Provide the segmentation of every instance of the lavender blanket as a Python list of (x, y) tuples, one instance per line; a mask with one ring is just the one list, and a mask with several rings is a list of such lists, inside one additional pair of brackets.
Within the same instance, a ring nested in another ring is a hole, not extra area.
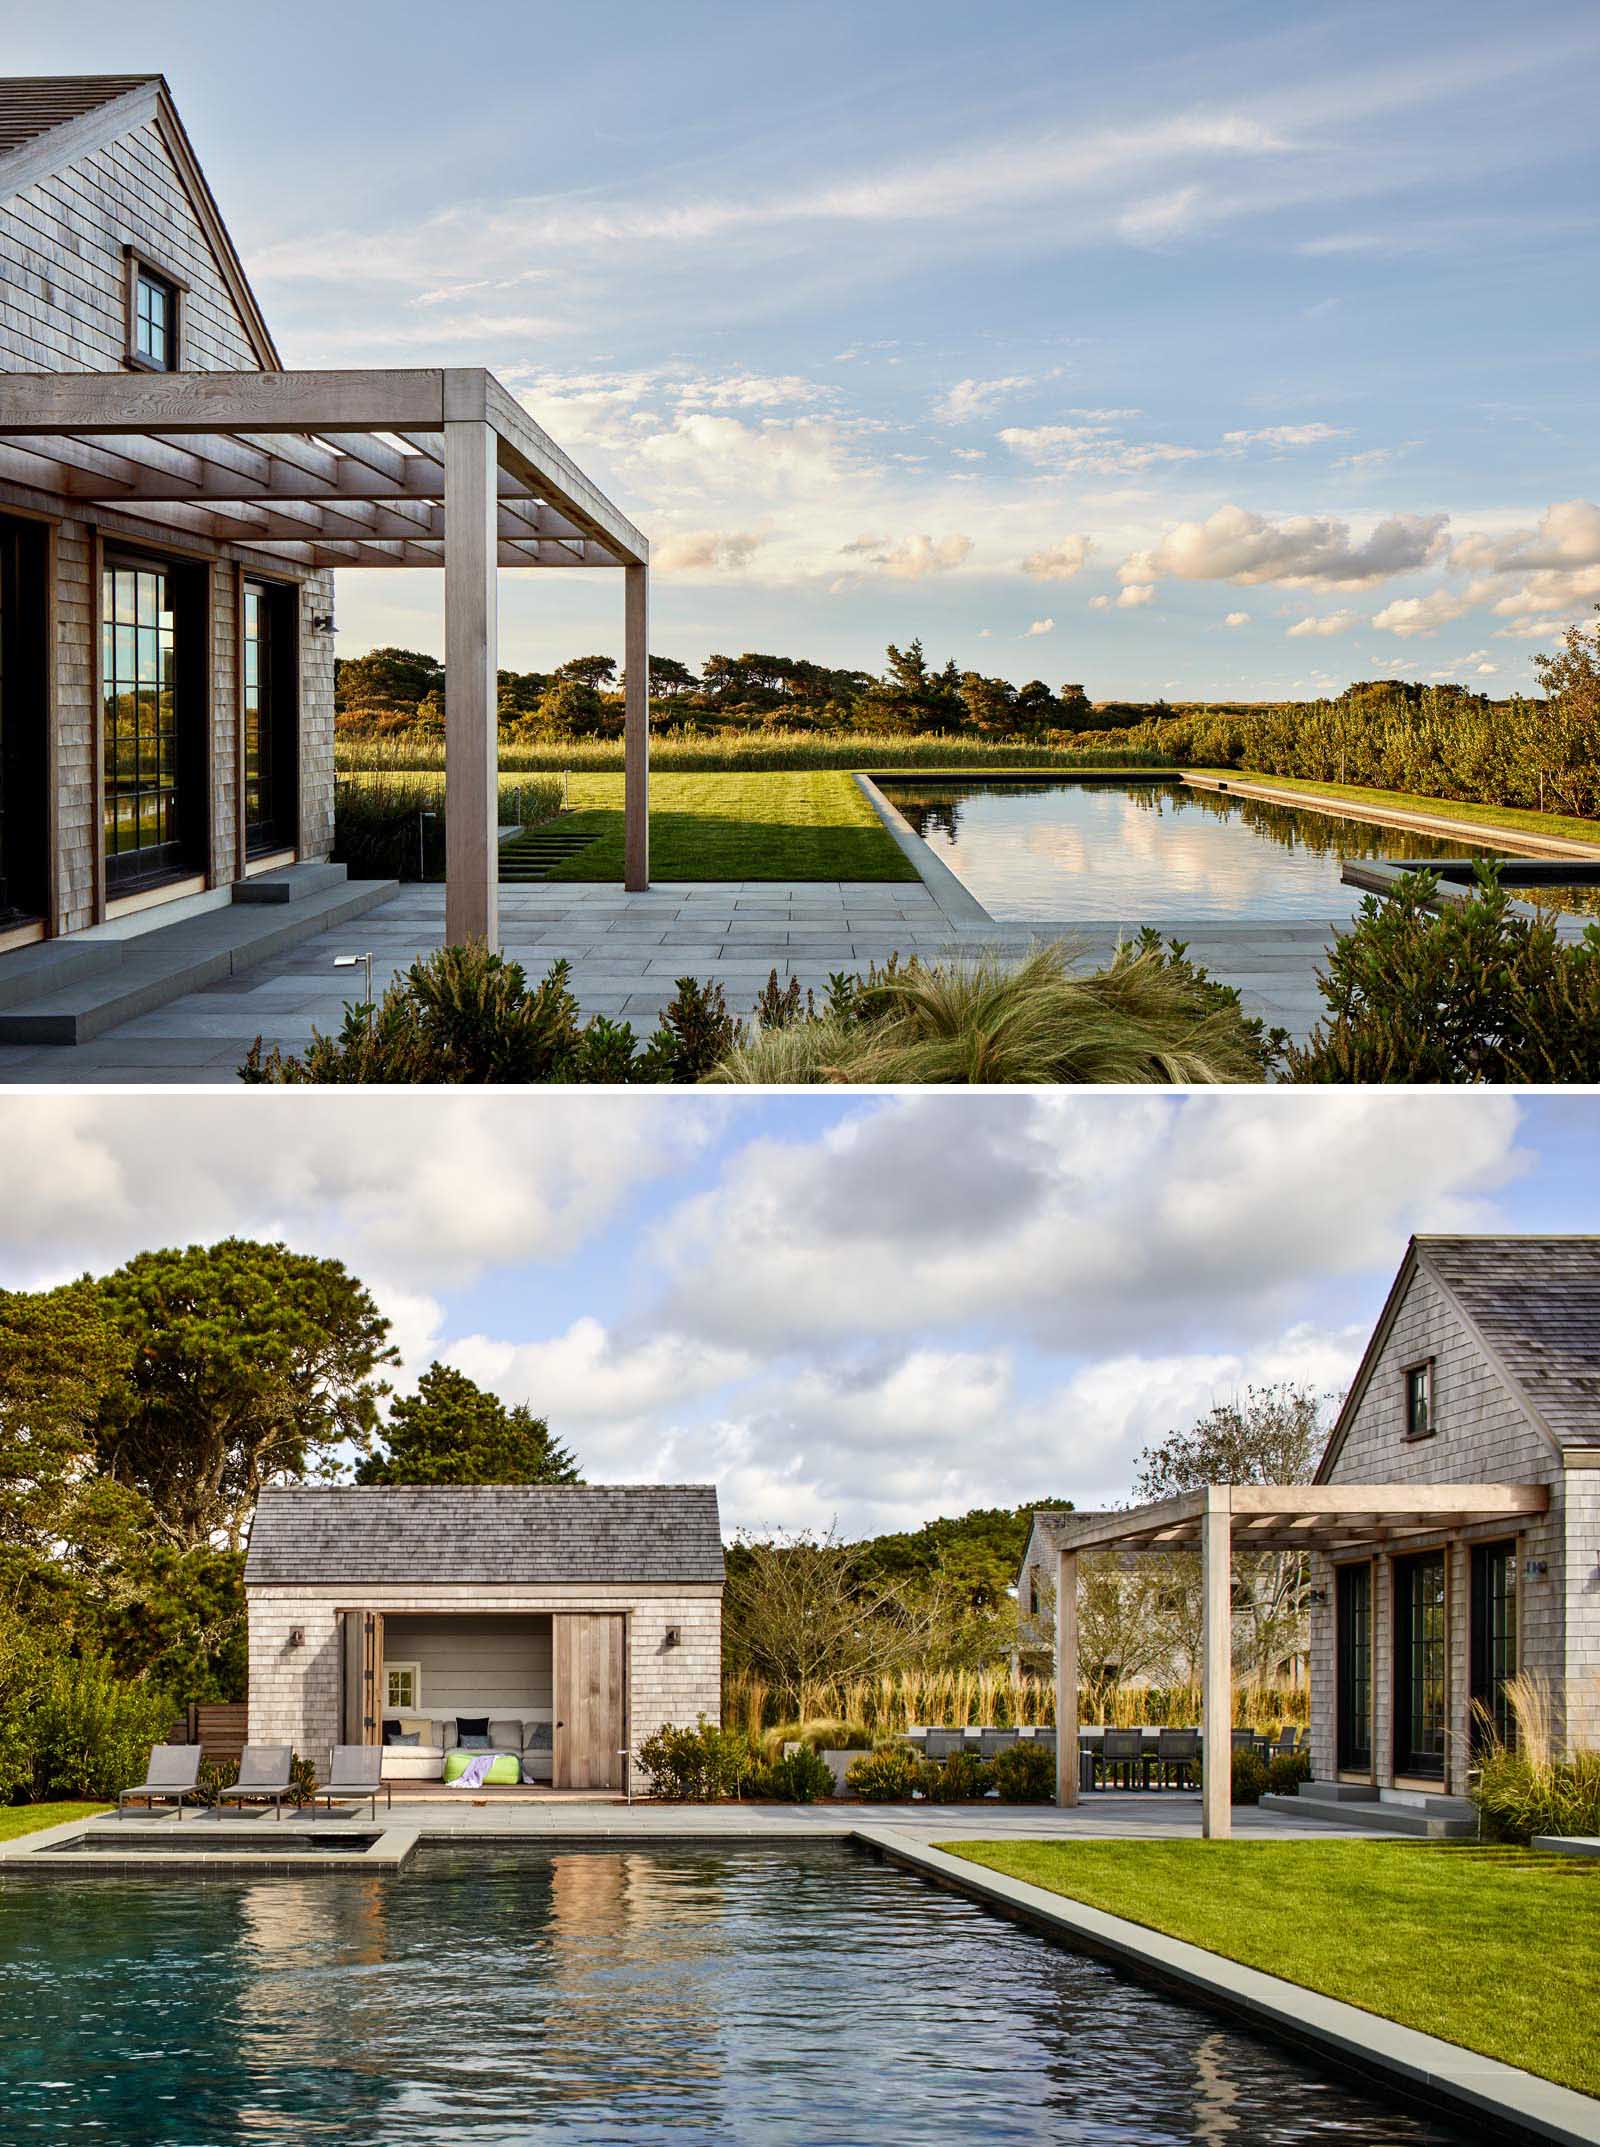
[(458, 1789), (471, 1789), (483, 1785), (491, 1766), (498, 1755), (490, 1750), (474, 1754), (461, 1774), (452, 1785)]

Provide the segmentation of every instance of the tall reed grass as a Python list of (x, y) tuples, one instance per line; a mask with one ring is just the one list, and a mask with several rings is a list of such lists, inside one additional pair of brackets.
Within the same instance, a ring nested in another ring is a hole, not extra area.
[[(869, 732), (819, 732), (797, 729), (696, 735), (659, 732), (651, 737), (651, 768), (657, 772), (722, 772), (951, 769), (966, 772), (1160, 767), (1171, 763), (1148, 748), (1096, 747), (1091, 734), (1072, 744), (1004, 743), (954, 734), (881, 735)], [(522, 739), (502, 735), (498, 751), (501, 772), (620, 772), (624, 765), (623, 742), (613, 739)], [(444, 741), (427, 733), (400, 733), (377, 739), (351, 736), (348, 732), (335, 736), (336, 767), (342, 774), (440, 772), (444, 765)]]
[[(440, 879), (444, 871), (446, 803), (443, 777), (379, 758), (369, 767), (344, 770), (335, 783), (333, 859), (350, 867), (352, 877), (396, 878), (407, 881)], [(532, 826), (561, 811), (564, 785), (557, 776), (538, 776), (500, 787), (499, 808), (502, 825)]]
[[(1055, 1723), (1055, 1693), (1052, 1679), (1005, 1666), (906, 1670), (876, 1677), (846, 1680), (821, 1688), (806, 1725), (784, 1725), (794, 1736), (816, 1724), (856, 1725), (875, 1736), (898, 1735), (913, 1726), (964, 1727), (1049, 1727)], [(1084, 1683), (1079, 1692), (1079, 1720), (1117, 1727), (1195, 1725), (1201, 1719), (1201, 1693), (1198, 1683), (1161, 1686)], [(1234, 1726), (1270, 1730), (1309, 1722), (1309, 1690), (1270, 1684), (1238, 1685), (1233, 1694)], [(745, 1671), (732, 1671), (724, 1678), (723, 1721), (742, 1728), (758, 1744), (782, 1718), (780, 1697), (762, 1680)]]

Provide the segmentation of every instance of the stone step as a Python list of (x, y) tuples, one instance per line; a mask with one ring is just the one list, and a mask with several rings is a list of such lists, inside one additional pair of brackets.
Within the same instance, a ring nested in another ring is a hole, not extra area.
[(327, 861), (304, 861), (232, 883), (232, 900), (239, 904), (283, 905), (299, 902), (348, 883), (348, 869), (344, 864)]
[[(88, 964), (65, 963), (54, 975), (35, 972), (34, 993), (0, 1001), (0, 1043), (41, 1046), (83, 1044), (124, 1022), (192, 992), (244, 972), (306, 939), (354, 920), (398, 893), (397, 881), (349, 881), (342, 876), (285, 903), (233, 903), (126, 940), (88, 942), (96, 958)], [(55, 942), (64, 956), (74, 952), (74, 941)], [(0, 978), (9, 977), (8, 967), (0, 963)]]
[[(1383, 1801), (1369, 1792), (1363, 1799), (1325, 1793), (1348, 1785), (1304, 1783), (1297, 1792), (1285, 1794), (1267, 1793), (1260, 1798), (1260, 1807), (1292, 1819), (1312, 1819), (1333, 1824), (1436, 1840), (1476, 1840), (1479, 1831), (1477, 1817), (1470, 1804), (1464, 1805), (1468, 1816), (1435, 1813), (1409, 1805)], [(1452, 1805), (1466, 1801), (1450, 1799)]]

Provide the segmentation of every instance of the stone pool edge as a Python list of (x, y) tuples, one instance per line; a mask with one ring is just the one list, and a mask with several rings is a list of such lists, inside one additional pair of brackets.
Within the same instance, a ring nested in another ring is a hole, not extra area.
[(1491, 851), (1558, 858), (1587, 863), (1600, 862), (1600, 845), (1452, 818), (1448, 814), (1344, 800), (1319, 792), (1263, 783), (1248, 776), (1212, 775), (1177, 769), (1174, 773), (1186, 787), (1295, 806), (1328, 816), (1449, 836)]
[(1088, 1951), (1213, 2009), (1243, 2018), (1345, 2069), (1399, 2085), (1413, 2104), (1444, 2108), (1447, 2115), (1476, 2127), (1493, 2126), (1495, 2137), (1567, 2147), (1600, 2147), (1600, 2101), (1503, 2063), (1129, 1921), (919, 1843), (909, 1842), (899, 1833), (858, 1826), (850, 1838), (873, 1855), (1013, 1918), (1080, 1951)]
[(998, 922), (959, 877), (939, 859), (906, 819), (878, 787), (870, 775), (853, 770), (855, 782), (872, 807), (892, 841), (911, 864), (946, 920), (957, 926), (995, 928)]

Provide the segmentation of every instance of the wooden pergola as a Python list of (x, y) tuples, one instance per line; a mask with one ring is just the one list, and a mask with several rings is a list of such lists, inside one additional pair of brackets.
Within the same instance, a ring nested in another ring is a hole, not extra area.
[(648, 543), (490, 373), (474, 368), (393, 370), (0, 375), (0, 478), (149, 522), (153, 535), (203, 537), (299, 568), (443, 568), (446, 624), (446, 937), (453, 943), (476, 937), (497, 944), (497, 569), (621, 568), (625, 602), (625, 883), (631, 891), (648, 886)]
[(1234, 1551), (1329, 1551), (1371, 1546), (1396, 1549), (1476, 1524), (1525, 1518), (1546, 1512), (1550, 1493), (1544, 1485), (1461, 1483), (1427, 1484), (1208, 1485), (1170, 1499), (1120, 1512), (1050, 1515), (1056, 1547), (1057, 1803), (1078, 1803), (1078, 1557), (1084, 1553), (1199, 1552), (1202, 1571), (1202, 1730), (1204, 1742), (1202, 1833), (1211, 1838), (1231, 1833), (1232, 1637), (1232, 1561)]

